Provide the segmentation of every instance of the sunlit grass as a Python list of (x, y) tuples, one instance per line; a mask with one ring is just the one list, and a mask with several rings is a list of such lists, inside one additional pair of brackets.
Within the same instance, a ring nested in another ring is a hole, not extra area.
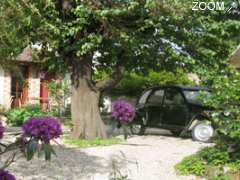
[(65, 136), (64, 138), (64, 142), (67, 144), (68, 144), (78, 147), (85, 147), (98, 146), (102, 146), (109, 145), (118, 144), (122, 142), (123, 141), (119, 138), (114, 137), (106, 139), (101, 139), (99, 138), (91, 140), (79, 139), (73, 139), (73, 138), (69, 136)]

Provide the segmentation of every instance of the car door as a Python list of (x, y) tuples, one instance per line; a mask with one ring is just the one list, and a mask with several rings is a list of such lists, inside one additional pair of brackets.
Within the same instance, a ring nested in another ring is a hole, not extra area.
[(157, 126), (161, 126), (162, 122), (162, 107), (164, 94), (164, 90), (162, 89), (157, 89), (152, 92), (147, 100), (145, 107), (146, 107), (147, 111), (147, 126), (153, 126), (153, 127)]
[(173, 89), (166, 89), (164, 98), (163, 107), (164, 111), (163, 116), (163, 127), (170, 127), (168, 128), (175, 127), (182, 127), (186, 124), (188, 116), (188, 107), (186, 103), (185, 104), (185, 99), (180, 91), (181, 90)]

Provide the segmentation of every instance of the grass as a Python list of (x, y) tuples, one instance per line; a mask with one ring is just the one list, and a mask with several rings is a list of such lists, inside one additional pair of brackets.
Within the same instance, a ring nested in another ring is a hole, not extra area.
[(120, 139), (115, 137), (107, 139), (101, 139), (99, 138), (91, 140), (79, 139), (74, 139), (69, 136), (65, 136), (64, 138), (64, 142), (67, 144), (73, 145), (77, 147), (86, 147), (97, 146), (101, 146), (117, 144), (121, 143), (123, 141)]

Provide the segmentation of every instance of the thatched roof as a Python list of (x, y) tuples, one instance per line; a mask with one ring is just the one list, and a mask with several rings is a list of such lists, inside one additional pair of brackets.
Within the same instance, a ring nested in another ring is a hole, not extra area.
[(230, 58), (230, 63), (237, 67), (238, 68), (240, 68), (240, 46), (238, 46), (238, 47), (235, 52), (234, 52)]
[(32, 62), (33, 61), (32, 58), (32, 51), (30, 47), (26, 47), (22, 52), (22, 53), (17, 56), (16, 60), (22, 62)]

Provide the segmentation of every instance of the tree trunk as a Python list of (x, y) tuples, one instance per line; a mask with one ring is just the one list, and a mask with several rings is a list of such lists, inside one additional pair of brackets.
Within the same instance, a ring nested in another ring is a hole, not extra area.
[(71, 109), (73, 125), (73, 131), (72, 135), (74, 138), (93, 139), (98, 137), (99, 138), (105, 138), (107, 137), (106, 133), (105, 126), (101, 118), (99, 108), (99, 97), (100, 93), (97, 91), (93, 91), (88, 85), (87, 81), (83, 79), (79, 79), (80, 83), (78, 87), (73, 86), (72, 95), (72, 101), (71, 103), (72, 105)]
[(74, 61), (72, 77), (72, 91), (71, 110), (73, 125), (73, 129), (72, 136), (75, 138), (91, 139), (100, 138), (106, 138), (107, 136), (105, 126), (101, 118), (100, 114), (99, 105), (99, 101), (100, 93), (107, 89), (115, 86), (119, 82), (122, 77), (125, 67), (119, 63), (115, 72), (107, 78), (97, 83), (93, 83), (92, 78), (92, 61), (90, 57), (83, 58), (78, 61)]

